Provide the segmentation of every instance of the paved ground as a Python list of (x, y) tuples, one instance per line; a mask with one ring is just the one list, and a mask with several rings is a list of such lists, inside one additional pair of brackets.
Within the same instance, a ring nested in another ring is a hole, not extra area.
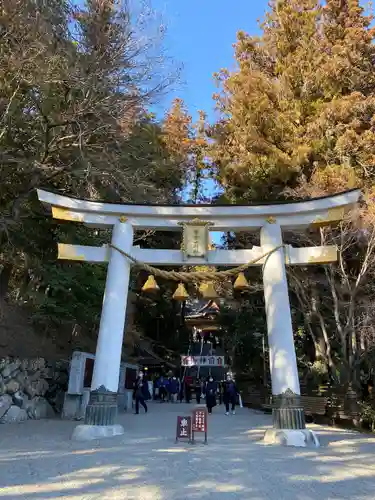
[(126, 436), (88, 444), (72, 442), (69, 438), (76, 423), (56, 420), (42, 421), (30, 421), (23, 424), (0, 426), (0, 499), (5, 500), (34, 500), (58, 498), (68, 500), (192, 500), (196, 499), (235, 500), (328, 500), (339, 499), (372, 500), (375, 496), (375, 437), (322, 427), (315, 427), (321, 438), (322, 448), (315, 450), (265, 446), (261, 441), (264, 431), (270, 424), (270, 416), (243, 409), (235, 416), (225, 417), (221, 408), (216, 408), (216, 413), (209, 418), (209, 446), (173, 444), (177, 415), (189, 414), (192, 405), (161, 405), (153, 402), (148, 415), (122, 415), (119, 420), (126, 428)]

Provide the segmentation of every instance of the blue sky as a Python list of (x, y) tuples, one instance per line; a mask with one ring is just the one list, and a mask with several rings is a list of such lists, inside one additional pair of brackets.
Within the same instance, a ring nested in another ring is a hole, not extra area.
[[(254, 35), (259, 33), (258, 19), (263, 19), (268, 4), (268, 0), (196, 0), (149, 0), (153, 8), (161, 17), (166, 29), (164, 44), (167, 56), (172, 58), (177, 65), (182, 65), (180, 80), (174, 86), (164, 98), (153, 107), (154, 111), (161, 117), (169, 107), (172, 100), (177, 97), (182, 98), (195, 121), (198, 110), (202, 109), (207, 113), (210, 121), (214, 119), (214, 103), (211, 96), (216, 90), (212, 74), (223, 68), (234, 68), (234, 53), (233, 44), (236, 40), (237, 31), (242, 30)], [(213, 195), (216, 187), (212, 181), (207, 181), (204, 186), (207, 195)], [(213, 238), (216, 244), (220, 241), (221, 233), (215, 233)], [(137, 6), (139, 0), (131, 0), (132, 6)], [(81, 5), (84, 0), (76, 0), (76, 4)]]
[(221, 0), (152, 0), (153, 7), (162, 14), (167, 29), (165, 41), (167, 52), (176, 62), (183, 65), (181, 76), (182, 83), (178, 84), (158, 106), (159, 113), (163, 111), (174, 97), (182, 97), (195, 120), (198, 110), (202, 109), (208, 113), (209, 117), (213, 117), (213, 106), (212, 95), (215, 90), (212, 74), (224, 67), (229, 68), (234, 67), (233, 49), (232, 45), (236, 39), (236, 32), (241, 29), (251, 34), (258, 34), (257, 19), (262, 18), (267, 7), (268, 0)]
[[(210, 121), (214, 119), (214, 103), (211, 96), (216, 90), (213, 74), (223, 68), (234, 68), (234, 53), (233, 44), (236, 40), (237, 31), (242, 30), (252, 34), (257, 34), (259, 30), (257, 19), (262, 19), (267, 8), (268, 0), (219, 0), (153, 0), (152, 4), (155, 10), (162, 15), (163, 22), (166, 26), (165, 45), (167, 55), (177, 63), (182, 65), (180, 83), (175, 84), (173, 88), (165, 98), (155, 106), (156, 113), (162, 116), (174, 98), (179, 97), (183, 99), (195, 121), (198, 110), (202, 109), (207, 113)], [(214, 194), (215, 188), (213, 182), (207, 181), (204, 186), (207, 196)], [(215, 235), (215, 243), (220, 235)]]

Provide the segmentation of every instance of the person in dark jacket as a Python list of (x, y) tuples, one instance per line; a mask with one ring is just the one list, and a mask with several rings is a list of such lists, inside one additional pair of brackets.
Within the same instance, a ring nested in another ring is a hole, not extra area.
[(212, 376), (209, 376), (209, 378), (205, 388), (206, 399), (206, 403), (209, 415), (210, 414), (212, 413), (212, 409), (216, 406), (216, 401), (217, 385)]
[(173, 403), (175, 403), (177, 402), (177, 398), (179, 391), (179, 383), (175, 375), (170, 379), (169, 386), (170, 398)]
[(149, 392), (148, 389), (148, 384), (144, 377), (143, 372), (139, 372), (138, 377), (134, 385), (135, 410), (135, 414), (139, 414), (139, 403), (143, 406), (146, 414), (148, 410), (147, 405), (145, 401), (148, 397)]
[(235, 414), (235, 410), (238, 392), (235, 383), (232, 378), (231, 375), (227, 375), (227, 379), (224, 383), (223, 392), (223, 400), (226, 407), (226, 415), (229, 415), (229, 410), (231, 404), (231, 411), (233, 415)]
[(159, 393), (160, 401), (161, 403), (165, 402), (165, 398), (167, 394), (166, 386), (166, 382), (163, 376), (161, 376), (158, 382)]

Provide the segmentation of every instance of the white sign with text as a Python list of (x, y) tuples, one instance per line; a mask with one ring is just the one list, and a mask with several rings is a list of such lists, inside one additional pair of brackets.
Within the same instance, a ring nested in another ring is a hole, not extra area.
[(181, 365), (185, 367), (200, 366), (223, 367), (225, 366), (225, 356), (193, 356), (181, 355)]

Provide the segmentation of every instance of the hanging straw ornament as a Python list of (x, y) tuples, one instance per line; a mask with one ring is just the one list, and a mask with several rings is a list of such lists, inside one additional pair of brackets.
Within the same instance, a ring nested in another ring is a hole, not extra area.
[(235, 291), (244, 291), (249, 289), (249, 284), (243, 272), (240, 272), (237, 277), (234, 283), (233, 287)]
[(142, 292), (147, 293), (151, 293), (151, 294), (159, 291), (160, 289), (153, 275), (149, 275), (146, 282), (145, 283), (142, 288)]
[(180, 283), (177, 288), (172, 297), (174, 300), (182, 302), (186, 301), (189, 297), (189, 295), (183, 283)]
[(216, 292), (212, 282), (205, 282), (207, 283), (202, 283), (199, 289), (200, 292), (203, 298), (208, 299), (214, 299), (218, 298), (218, 296)]

